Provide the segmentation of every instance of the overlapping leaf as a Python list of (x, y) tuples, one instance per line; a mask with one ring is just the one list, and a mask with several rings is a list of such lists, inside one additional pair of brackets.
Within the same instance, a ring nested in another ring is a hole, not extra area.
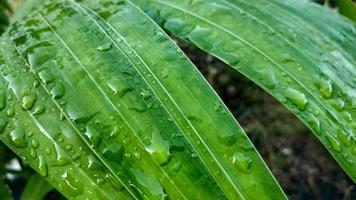
[(134, 5), (126, 1), (89, 1), (85, 2), (91, 9), (71, 1), (53, 1), (45, 5), (43, 9), (12, 25), (8, 33), (1, 38), (1, 71), (0, 116), (1, 140), (25, 160), (41, 175), (67, 197), (78, 199), (160, 199), (164, 198), (179, 199), (285, 199), (284, 194), (240, 127), (220, 100), (197, 70), (180, 50), (158, 26)]
[(259, 85), (279, 100), (302, 120), (315, 134), (354, 181), (356, 180), (356, 87), (356, 27), (354, 23), (326, 9), (308, 2), (295, 1), (231, 0), (183, 0), (179, 1), (163, 0), (134, 0), (165, 28), (172, 33), (196, 45), (202, 49), (218, 57)]

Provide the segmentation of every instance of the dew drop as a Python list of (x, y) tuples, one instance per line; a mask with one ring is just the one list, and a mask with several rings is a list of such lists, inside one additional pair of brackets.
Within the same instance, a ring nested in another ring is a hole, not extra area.
[(327, 80), (323, 79), (321, 80), (320, 80), (318, 85), (319, 87), (320, 94), (325, 98), (330, 98), (332, 95), (333, 90), (332, 85), (332, 84), (331, 80)]
[(104, 157), (110, 161), (114, 162), (118, 162), (122, 159), (124, 151), (123, 147), (119, 144), (115, 143), (108, 145), (103, 149), (102, 153)]
[(107, 51), (111, 49), (112, 45), (112, 43), (110, 42), (106, 42), (108, 43), (105, 43), (97, 47), (97, 50), (100, 51)]
[(156, 129), (152, 134), (151, 144), (145, 148), (146, 151), (152, 155), (153, 155), (154, 159), (161, 165), (162, 165), (168, 162), (170, 158), (171, 154), (170, 153), (170, 146), (169, 142), (164, 140), (161, 136), (159, 131)]
[(340, 144), (332, 135), (328, 134), (327, 133), (326, 138), (327, 140), (333, 149), (337, 152), (341, 152), (341, 146)]
[(9, 117), (13, 117), (15, 114), (15, 109), (12, 107), (11, 107), (7, 110), (6, 115)]
[(59, 145), (55, 144), (56, 153), (57, 155), (55, 163), (56, 166), (62, 166), (67, 165), (70, 161), (70, 160), (66, 154)]
[(11, 143), (16, 147), (19, 148), (23, 148), (27, 146), (27, 141), (26, 143), (25, 136), (26, 134), (25, 129), (21, 128), (17, 128), (11, 132), (9, 136), (10, 136)]
[(43, 105), (39, 105), (35, 107), (33, 113), (31, 114), (36, 115), (40, 115), (44, 113), (45, 111), (45, 107)]
[(31, 144), (33, 148), (38, 148), (39, 147), (39, 143), (38, 140), (34, 139), (32, 139)]
[(218, 138), (219, 142), (221, 142), (223, 144), (227, 146), (231, 146), (235, 144), (237, 139), (237, 134), (234, 132), (230, 132), (228, 133), (220, 133), (218, 134)]
[(23, 97), (22, 98), (22, 108), (27, 111), (30, 110), (31, 110), (35, 103), (37, 99), (36, 95), (27, 95)]
[(92, 148), (93, 147), (97, 147), (101, 141), (101, 136), (98, 130), (92, 126), (90, 124), (88, 127), (87, 125), (86, 132), (83, 134), (85, 134), (91, 143)]
[(63, 85), (61, 84), (57, 84), (50, 92), (51, 96), (55, 99), (60, 99), (65, 93), (65, 89)]
[(252, 164), (252, 159), (248, 156), (238, 152), (235, 152), (233, 155), (232, 160), (233, 164), (241, 171), (245, 173), (248, 173), (250, 168)]
[(308, 100), (307, 100), (305, 95), (299, 91), (296, 90), (291, 88), (287, 88), (285, 92), (286, 92), (286, 98), (289, 100), (299, 108), (300, 109), (304, 111), (308, 103)]
[(46, 70), (44, 70), (40, 72), (39, 71), (38, 75), (40, 79), (43, 83), (48, 84), (54, 81), (54, 79), (55, 79), (53, 75), (50, 71)]
[(345, 104), (343, 100), (339, 99), (333, 99), (335, 100), (331, 100), (330, 103), (332, 106), (334, 108), (340, 112), (344, 110), (344, 108)]
[(341, 142), (342, 143), (347, 147), (351, 146), (352, 140), (351, 135), (347, 134), (340, 130), (338, 130), (337, 135), (337, 137)]
[(113, 94), (117, 94), (121, 97), (125, 95), (128, 92), (133, 90), (133, 88), (129, 86), (128, 82), (124, 80), (116, 78), (113, 79), (111, 79), (108, 83), (108, 87), (115, 93)]
[(320, 133), (320, 123), (318, 119), (319, 118), (317, 118), (313, 115), (311, 115), (308, 120), (308, 123), (309, 121), (311, 127), (316, 133), (317, 134), (319, 135)]
[(145, 100), (149, 99), (151, 97), (151, 93), (149, 91), (145, 90), (146, 91), (143, 91), (140, 93), (141, 97)]

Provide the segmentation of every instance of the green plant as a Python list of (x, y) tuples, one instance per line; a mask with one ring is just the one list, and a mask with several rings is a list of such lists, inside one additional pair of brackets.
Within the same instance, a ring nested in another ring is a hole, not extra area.
[(37, 0), (25, 2), (32, 5), (45, 4), (33, 12), (28, 9), (14, 17), (18, 18), (0, 40), (1, 89), (0, 94), (0, 139), (50, 183), (68, 198), (119, 199), (227, 199), (286, 199), (285, 195), (244, 132), (218, 97), (189, 60), (159, 26), (219, 58), (255, 82), (281, 102), (301, 119), (315, 134), (354, 181), (356, 177), (355, 164), (356, 160), (355, 119), (356, 113), (355, 72), (355, 24), (323, 8), (304, 2), (221, 0), (183, 0), (179, 1), (163, 0), (137, 0), (129, 1), (115, 0), (53, 1), (46, 3)]

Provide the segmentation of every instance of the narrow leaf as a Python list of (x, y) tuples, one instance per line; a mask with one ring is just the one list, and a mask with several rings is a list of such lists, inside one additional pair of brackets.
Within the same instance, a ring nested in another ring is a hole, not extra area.
[(0, 193), (1, 199), (6, 200), (12, 200), (15, 198), (13, 198), (10, 190), (7, 185), (6, 185), (1, 177), (0, 178)]
[(183, 0), (179, 1), (163, 0), (152, 0), (146, 1), (134, 0), (144, 9), (162, 24), (165, 29), (223, 60), (231, 66), (255, 82), (280, 101), (303, 121), (315, 134), (354, 181), (356, 181), (356, 172), (355, 168), (356, 160), (356, 84), (355, 80), (356, 70), (355, 66), (356, 60), (356, 27), (354, 23), (326, 9), (308, 2), (290, 0), (286, 1), (273, 0), (269, 1), (257, 0)]

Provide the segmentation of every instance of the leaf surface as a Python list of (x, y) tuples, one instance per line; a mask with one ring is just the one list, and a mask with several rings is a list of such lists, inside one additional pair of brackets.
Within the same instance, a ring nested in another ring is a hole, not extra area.
[(134, 0), (165, 28), (172, 33), (194, 44), (221, 59), (259, 85), (285, 105), (309, 127), (352, 179), (356, 182), (356, 172), (355, 168), (356, 160), (356, 69), (355, 65), (356, 61), (356, 27), (354, 23), (326, 9), (308, 2), (296, 1), (283, 1), (273, 0), (269, 1), (257, 0), (246, 1), (242, 0), (184, 0), (180, 1), (162, 0), (150, 0), (146, 1)]
[(21, 200), (40, 200), (44, 199), (45, 195), (52, 190), (53, 190), (53, 188), (44, 178), (37, 174), (34, 174), (29, 178), (27, 183), (26, 184), (25, 188), (21, 194)]
[(44, 8), (11, 26), (9, 32), (3, 36), (1, 43), (1, 82), (3, 106), (0, 115), (4, 128), (0, 137), (10, 148), (24, 159), (62, 193), (69, 198), (82, 199), (88, 198), (99, 199), (161, 199), (165, 198), (180, 199), (285, 199), (285, 196), (244, 132), (218, 97), (194, 66), (183, 53), (151, 19), (130, 2), (124, 1), (90, 1), (84, 2), (88, 7), (69, 1), (55, 1), (46, 4)]

